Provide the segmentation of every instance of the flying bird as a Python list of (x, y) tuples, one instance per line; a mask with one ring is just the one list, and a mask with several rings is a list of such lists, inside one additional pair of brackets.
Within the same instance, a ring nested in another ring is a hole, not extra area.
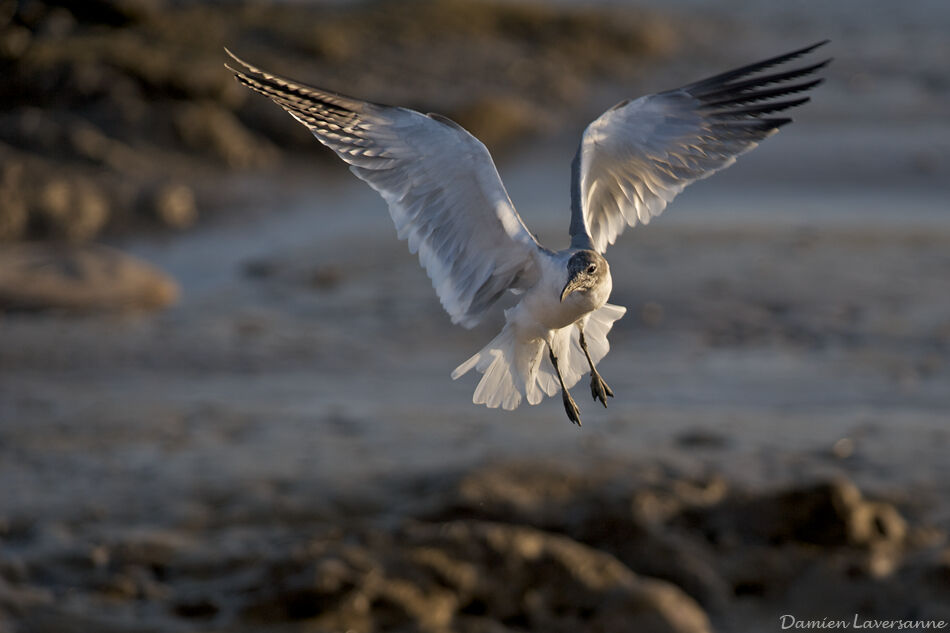
[(650, 222), (688, 185), (729, 166), (792, 119), (776, 114), (809, 101), (801, 95), (823, 81), (810, 77), (831, 61), (767, 73), (826, 44), (820, 43), (701, 80), (683, 87), (620, 102), (591, 123), (585, 130), (572, 164), (570, 246), (557, 252), (540, 245), (514, 208), (486, 147), (458, 124), (443, 116), (367, 102), (272, 74), (245, 62), (226, 49), (235, 65), (226, 65), (240, 83), (272, 99), (350, 166), (350, 170), (385, 199), (399, 235), (418, 256), (452, 322), (471, 329), (509, 291), (520, 295), (520, 301), (505, 311), (506, 324), (495, 338), (451, 373), (454, 380), (474, 369), (482, 374), (472, 402), (512, 410), (526, 400), (531, 406), (560, 391), (568, 419), (581, 425), (579, 409), (569, 390), (589, 371), (591, 395), (605, 406), (614, 393), (595, 368), (609, 350), (608, 332), (627, 309), (607, 302), (613, 285), (605, 251), (627, 227)]

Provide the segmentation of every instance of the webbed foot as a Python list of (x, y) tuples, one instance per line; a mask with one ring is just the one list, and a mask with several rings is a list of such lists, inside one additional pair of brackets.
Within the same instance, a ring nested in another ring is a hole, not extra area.
[(569, 419), (578, 426), (583, 426), (580, 417), (579, 408), (570, 393), (566, 390), (562, 390), (562, 397), (565, 410)]
[(592, 395), (594, 400), (598, 400), (604, 405), (605, 409), (607, 406), (606, 397), (614, 397), (614, 394), (612, 390), (602, 378), (597, 370), (592, 368), (590, 385)]

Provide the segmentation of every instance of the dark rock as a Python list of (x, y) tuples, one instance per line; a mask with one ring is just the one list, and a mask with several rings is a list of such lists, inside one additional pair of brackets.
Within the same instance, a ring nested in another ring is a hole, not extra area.
[(232, 167), (239, 168), (261, 167), (273, 164), (277, 157), (276, 151), (270, 143), (248, 131), (229, 111), (212, 103), (206, 103), (184, 105), (179, 110), (175, 120), (176, 129), (181, 140), (189, 148), (215, 157)]
[(24, 243), (5, 246), (0, 252), (0, 309), (92, 311), (163, 308), (174, 302), (179, 294), (177, 284), (167, 276), (144, 262), (113, 249), (91, 245), (82, 246)]
[(604, 492), (599, 485), (605, 483), (580, 473), (576, 473), (551, 464), (535, 462), (524, 462), (489, 466), (466, 475), (450, 488), (437, 511), (427, 518), (441, 520), (467, 518), (525, 524), (546, 529), (565, 531), (572, 523), (583, 522), (591, 506), (601, 502)]
[(937, 586), (945, 590), (950, 591), (950, 548), (941, 550), (928, 572), (929, 579)]
[(706, 615), (690, 598), (668, 583), (640, 578), (615, 558), (565, 537), (526, 527), (470, 521), (459, 521), (442, 524), (409, 524), (391, 535), (371, 534), (360, 546), (324, 543), (305, 564), (271, 570), (257, 595), (244, 614), (253, 621), (307, 619), (330, 630), (436, 630), (503, 631), (509, 628), (555, 633), (582, 630), (610, 632), (700, 632), (710, 630)]
[(571, 535), (581, 541), (611, 553), (639, 574), (665, 580), (677, 586), (705, 607), (716, 609), (723, 608), (729, 598), (729, 585), (717, 568), (718, 562), (713, 552), (701, 542), (670, 530), (666, 526), (648, 524), (637, 521), (629, 510), (614, 514), (618, 508), (604, 508), (601, 512), (591, 513), (586, 523), (571, 531)]
[(18, 239), (25, 235), (29, 216), (27, 205), (21, 189), (22, 174), (24, 169), (21, 163), (10, 161), (0, 167), (0, 242)]
[(75, 241), (85, 241), (97, 235), (106, 223), (110, 212), (110, 203), (97, 187), (88, 181), (63, 179), (58, 178), (46, 182), (39, 193), (37, 201), (36, 216), (43, 227), (43, 233), (50, 237)]
[(728, 585), (718, 572), (712, 554), (701, 541), (688, 539), (664, 527), (666, 520), (686, 506), (705, 505), (720, 501), (726, 490), (724, 482), (715, 480), (706, 484), (675, 480), (666, 482), (663, 487), (634, 486), (632, 481), (624, 482), (625, 471), (612, 478), (604, 480), (537, 463), (522, 463), (484, 468), (464, 477), (447, 496), (446, 504), (436, 516), (442, 519), (467, 517), (524, 524), (568, 534), (576, 540), (613, 554), (636, 573), (672, 582), (706, 607), (721, 607), (729, 592)]
[(211, 618), (217, 615), (220, 611), (220, 606), (214, 601), (208, 598), (198, 598), (191, 600), (184, 600), (177, 602), (174, 608), (176, 614), (189, 619), (200, 619)]
[(83, 241), (97, 236), (113, 213), (114, 204), (99, 181), (77, 171), (64, 173), (53, 163), (44, 159), (24, 158), (23, 154), (0, 144), (0, 240), (19, 239), (30, 235), (72, 241)]
[[(29, 526), (0, 521), (0, 535), (19, 551), (0, 558), (0, 615), (27, 631), (272, 630), (516, 633), (696, 631), (720, 630), (753, 631), (775, 627), (776, 615), (787, 612), (806, 618), (857, 613), (870, 618), (950, 619), (946, 599), (950, 577), (945, 533), (935, 527), (925, 536), (903, 536), (903, 521), (891, 505), (867, 500), (847, 482), (824, 483), (773, 492), (738, 491), (718, 477), (687, 478), (668, 467), (602, 462), (594, 469), (527, 462), (484, 468), (461, 478), (446, 491), (442, 480), (413, 482), (412, 495), (433, 497), (424, 505), (411, 505), (424, 520), (404, 517), (394, 526), (393, 505), (339, 500), (334, 514), (298, 523), (273, 500), (250, 520), (229, 518), (197, 528), (121, 528), (107, 537), (88, 539), (68, 524)], [(55, 599), (66, 587), (72, 597), (61, 604)], [(95, 610), (106, 600), (111, 609), (107, 617)], [(247, 495), (236, 494), (235, 505), (247, 505)]]
[(67, 132), (68, 141), (76, 155), (92, 162), (106, 166), (120, 173), (135, 175), (146, 172), (147, 168), (146, 163), (135, 150), (124, 143), (109, 137), (97, 127), (81, 121), (71, 126)]
[[(443, 549), (449, 556), (473, 563), (480, 568), (467, 594), (470, 603), (484, 605), (485, 612), (497, 614), (503, 623), (507, 621), (528, 622), (532, 630), (555, 631), (598, 630), (603, 631), (705, 631), (710, 628), (705, 614), (690, 598), (670, 584), (639, 577), (613, 556), (593, 549), (566, 537), (519, 526), (460, 521), (441, 525), (412, 525), (400, 536), (407, 542)], [(498, 573), (503, 573), (507, 582), (497, 583)]]
[(707, 511), (699, 510), (689, 514), (699, 519), (700, 528), (714, 541), (749, 542), (776, 544), (795, 542), (834, 547), (839, 546), (867, 547), (883, 543), (900, 545), (906, 537), (906, 524), (895, 508), (889, 504), (866, 501), (852, 483), (840, 480), (751, 498), (729, 500)]

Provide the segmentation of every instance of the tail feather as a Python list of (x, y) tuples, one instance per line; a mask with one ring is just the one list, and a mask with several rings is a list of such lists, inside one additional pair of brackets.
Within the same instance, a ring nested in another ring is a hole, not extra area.
[(473, 403), (484, 404), (490, 408), (502, 407), (507, 410), (516, 409), (526, 395), (530, 404), (540, 403), (541, 397), (537, 392), (532, 375), (536, 370), (544, 342), (538, 339), (525, 342), (517, 340), (515, 331), (511, 324), (506, 324), (502, 331), (489, 344), (458, 367), (452, 373), (453, 381), (474, 368), (483, 374), (473, 396)]
[[(555, 396), (560, 387), (552, 365), (544, 361), (546, 342), (539, 338), (519, 340), (514, 326), (509, 321), (496, 337), (481, 350), (456, 368), (451, 374), (454, 381), (474, 368), (483, 375), (473, 395), (473, 402), (493, 408), (500, 407), (509, 410), (517, 408), (524, 398), (531, 404), (538, 404), (545, 394)], [(571, 388), (590, 370), (579, 341), (578, 327), (567, 327), (553, 333), (551, 342), (565, 385)], [(584, 330), (588, 348), (595, 365), (610, 351), (607, 336), (614, 322), (624, 315), (626, 308), (608, 304), (588, 315)]]

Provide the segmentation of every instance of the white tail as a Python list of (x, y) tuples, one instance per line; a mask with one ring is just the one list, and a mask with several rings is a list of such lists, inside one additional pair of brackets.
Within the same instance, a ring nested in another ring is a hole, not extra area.
[[(509, 320), (499, 334), (481, 350), (456, 368), (452, 373), (453, 381), (474, 368), (483, 374), (473, 396), (473, 402), (495, 408), (500, 406), (507, 410), (516, 409), (525, 397), (530, 405), (538, 404), (545, 394), (552, 396), (558, 392), (559, 384), (553, 366), (547, 360), (546, 342), (541, 338), (519, 339), (516, 326)], [(579, 342), (579, 329), (574, 325), (552, 332), (552, 345), (565, 385), (570, 388), (590, 369)], [(620, 306), (606, 304), (587, 316), (584, 332), (590, 354), (595, 365), (610, 351), (607, 336), (614, 322), (625, 314), (626, 309)]]

